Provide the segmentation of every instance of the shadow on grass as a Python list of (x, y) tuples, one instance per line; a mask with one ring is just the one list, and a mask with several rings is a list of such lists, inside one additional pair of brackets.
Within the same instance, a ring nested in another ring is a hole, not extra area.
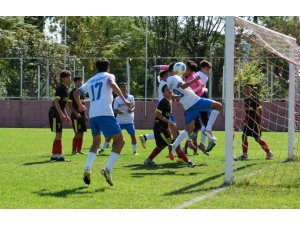
[(41, 191), (33, 192), (33, 193), (43, 197), (45, 196), (52, 197), (64, 198), (70, 195), (78, 194), (82, 195), (81, 194), (93, 193), (98, 192), (104, 192), (106, 188), (103, 188), (97, 189), (93, 191), (88, 191), (88, 187), (86, 186), (82, 186), (80, 187), (79, 187), (71, 189), (67, 189), (55, 192), (51, 192), (45, 189), (39, 190)]
[[(190, 193), (202, 191), (206, 191), (221, 188), (219, 187), (223, 187), (223, 184), (215, 187), (211, 187), (204, 189), (193, 190), (191, 189), (197, 188), (201, 187), (200, 186), (205, 184), (220, 177), (224, 176), (224, 173), (220, 173), (213, 176), (208, 177), (198, 182), (187, 186), (174, 191), (172, 191), (164, 194), (162, 194), (167, 196), (174, 195), (185, 194)], [(257, 164), (247, 164), (249, 165), (242, 166), (235, 169), (235, 171), (237, 171), (245, 169), (255, 165)]]

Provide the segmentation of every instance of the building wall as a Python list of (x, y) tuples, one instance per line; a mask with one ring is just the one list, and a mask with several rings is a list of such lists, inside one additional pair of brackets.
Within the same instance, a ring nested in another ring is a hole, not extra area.
[[(53, 101), (21, 100), (0, 100), (0, 127), (41, 128), (45, 128), (49, 127), (48, 120), (48, 111)], [(270, 103), (263, 103), (264, 115), (264, 129), (272, 131), (287, 131), (288, 122), (287, 115), (288, 117), (287, 102), (276, 102)], [(145, 117), (145, 102), (136, 102), (135, 117), (135, 125), (137, 129), (151, 129), (153, 125), (153, 121), (155, 114), (155, 108), (158, 102), (147, 102), (146, 107), (147, 112)], [(242, 102), (235, 102), (234, 106), (235, 108), (235, 121), (236, 125), (234, 129), (239, 130), (242, 126), (242, 120), (244, 116), (244, 108)], [(184, 118), (182, 106), (177, 101), (173, 105), (173, 112), (178, 125), (181, 130), (184, 126)], [(224, 130), (225, 124), (225, 119), (221, 111), (214, 126), (214, 130)], [(300, 108), (296, 108), (296, 112), (300, 113)]]

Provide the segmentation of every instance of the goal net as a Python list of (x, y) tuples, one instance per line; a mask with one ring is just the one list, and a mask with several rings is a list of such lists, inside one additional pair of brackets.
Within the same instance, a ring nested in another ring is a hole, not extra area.
[[(291, 186), (295, 185), (299, 186), (299, 182), (295, 177), (300, 168), (298, 157), (300, 146), (300, 112), (299, 83), (300, 49), (295, 39), (238, 17), (232, 17), (226, 20), (226, 28), (225, 61), (226, 75), (225, 80), (226, 84), (225, 88), (226, 132), (226, 145), (225, 182), (245, 183), (250, 184)], [(230, 79), (230, 72), (234, 76)]]

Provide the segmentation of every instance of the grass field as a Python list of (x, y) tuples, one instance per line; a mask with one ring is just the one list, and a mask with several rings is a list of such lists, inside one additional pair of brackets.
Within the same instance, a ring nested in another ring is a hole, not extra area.
[[(224, 132), (214, 132), (218, 139), (218, 144), (208, 157), (202, 154), (195, 157), (190, 149), (189, 159), (198, 165), (194, 168), (188, 168), (183, 164), (170, 161), (165, 150), (154, 160), (159, 167), (144, 166), (143, 162), (150, 153), (154, 146), (154, 141), (149, 141), (145, 150), (138, 146), (139, 155), (135, 157), (132, 153), (129, 136), (125, 133), (126, 144), (118, 161), (113, 171), (114, 188), (109, 187), (99, 171), (106, 163), (111, 149), (106, 149), (103, 155), (97, 156), (92, 169), (92, 182), (90, 186), (85, 185), (82, 180), (82, 175), (86, 160), (86, 155), (71, 155), (71, 144), (74, 130), (68, 129), (64, 130), (63, 137), (63, 150), (65, 158), (69, 158), (71, 162), (49, 162), (54, 134), (47, 129), (10, 129), (0, 128), (0, 179), (1, 183), (0, 202), (0, 208), (5, 209), (43, 208), (72, 209), (100, 209), (105, 208), (110, 209), (171, 208), (175, 208), (185, 202), (218, 189), (222, 186), (224, 179)], [(188, 208), (300, 208), (300, 197), (299, 193), (300, 181), (300, 164), (298, 160), (290, 163), (282, 163), (287, 152), (279, 152), (276, 141), (269, 142), (275, 154), (274, 160), (268, 161), (264, 160), (264, 154), (252, 140), (248, 142), (252, 153), (250, 161), (235, 163), (235, 183), (229, 188), (219, 193), (187, 207)], [(91, 142), (91, 135), (89, 130), (85, 136), (83, 146), (86, 154)], [(265, 139), (273, 140), (274, 133), (265, 133)], [(282, 140), (287, 140), (287, 134), (281, 133)], [(137, 130), (138, 135), (147, 131)], [(239, 132), (235, 139), (240, 140)], [(280, 143), (285, 146), (288, 143)]]

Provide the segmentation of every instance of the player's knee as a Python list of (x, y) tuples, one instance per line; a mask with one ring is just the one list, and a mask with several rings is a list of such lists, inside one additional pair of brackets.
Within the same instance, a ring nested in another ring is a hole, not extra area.
[(221, 111), (222, 109), (222, 104), (218, 102), (214, 102), (213, 107), (214, 110)]

